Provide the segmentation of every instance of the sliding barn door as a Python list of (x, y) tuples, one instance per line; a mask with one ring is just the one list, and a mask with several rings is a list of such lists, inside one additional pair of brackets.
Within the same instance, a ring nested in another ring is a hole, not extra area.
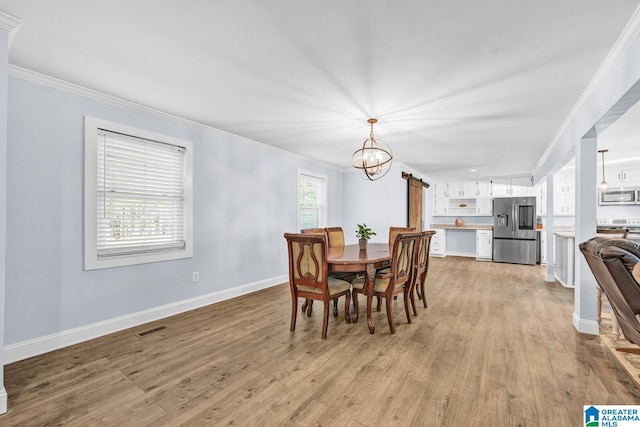
[(422, 181), (414, 178), (410, 178), (407, 180), (408, 186), (408, 227), (414, 228), (419, 232), (423, 230), (422, 217), (423, 219), (423, 185)]

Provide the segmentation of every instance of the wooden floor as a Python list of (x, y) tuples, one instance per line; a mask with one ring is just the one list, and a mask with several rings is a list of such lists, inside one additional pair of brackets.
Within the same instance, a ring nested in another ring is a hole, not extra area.
[[(346, 325), (341, 311), (339, 318), (330, 318), (328, 340), (320, 340), (322, 304), (317, 302), (312, 317), (299, 316), (296, 333), (289, 334), (290, 296), (286, 284), (6, 366), (5, 383), (9, 398), (9, 412), (0, 417), (0, 426), (57, 425), (87, 426), (200, 425), (274, 426), (278, 425), (419, 426), (516, 426), (583, 425), (583, 404), (640, 404), (640, 390), (597, 337), (578, 334), (572, 326), (573, 291), (544, 281), (541, 267), (480, 262), (462, 257), (433, 258), (428, 278), (428, 309), (421, 308), (411, 326), (405, 322), (401, 296), (394, 304), (397, 333), (390, 335), (384, 311), (373, 314), (378, 332), (370, 336), (364, 318), (356, 324)], [(136, 333), (160, 326), (167, 328), (140, 338)]]

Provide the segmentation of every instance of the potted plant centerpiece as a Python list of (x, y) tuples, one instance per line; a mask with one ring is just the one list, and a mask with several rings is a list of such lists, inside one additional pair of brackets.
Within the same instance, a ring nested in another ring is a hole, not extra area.
[(367, 241), (371, 238), (372, 235), (376, 235), (376, 232), (372, 231), (372, 229), (368, 227), (364, 224), (357, 224), (358, 229), (356, 231), (356, 236), (359, 240), (359, 244), (360, 250), (366, 250), (367, 245)]

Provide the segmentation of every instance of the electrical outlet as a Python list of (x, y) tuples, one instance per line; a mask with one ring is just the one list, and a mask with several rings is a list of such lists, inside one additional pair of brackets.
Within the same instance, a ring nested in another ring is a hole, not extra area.
[(193, 272), (192, 275), (192, 282), (194, 282), (194, 283), (199, 281), (199, 272)]

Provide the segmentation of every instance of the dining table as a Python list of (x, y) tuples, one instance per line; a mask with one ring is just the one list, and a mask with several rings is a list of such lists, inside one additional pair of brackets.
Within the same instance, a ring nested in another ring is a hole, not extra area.
[[(330, 272), (365, 272), (365, 293), (367, 297), (367, 323), (370, 334), (375, 333), (375, 327), (372, 317), (372, 307), (374, 283), (377, 269), (383, 268), (389, 266), (391, 262), (390, 247), (388, 243), (368, 243), (365, 250), (361, 250), (358, 244), (330, 248), (327, 259), (328, 267)], [(358, 311), (357, 307), (351, 321), (355, 324), (358, 319)]]

